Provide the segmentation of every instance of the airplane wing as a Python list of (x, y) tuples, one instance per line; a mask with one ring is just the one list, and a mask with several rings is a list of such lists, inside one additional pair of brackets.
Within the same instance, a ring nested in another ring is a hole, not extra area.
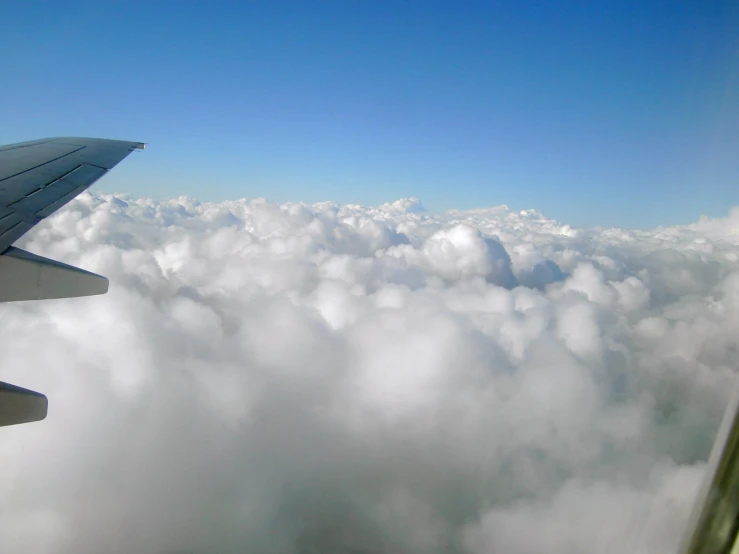
[(35, 225), (53, 213), (89, 187), (134, 150), (144, 148), (142, 143), (104, 139), (84, 138), (51, 138), (0, 147), (0, 253), (4, 251)]
[[(109, 284), (105, 277), (24, 251), (11, 245), (21, 236), (88, 188), (134, 150), (145, 148), (144, 143), (94, 138), (49, 138), (0, 147), (0, 302), (75, 297), (106, 293)], [(0, 382), (0, 426), (45, 419), (47, 401), (44, 395)]]

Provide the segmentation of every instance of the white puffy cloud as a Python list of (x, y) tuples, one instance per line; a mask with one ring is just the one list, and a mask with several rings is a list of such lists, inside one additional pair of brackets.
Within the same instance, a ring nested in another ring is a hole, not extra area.
[(3, 304), (0, 310), (0, 379), (47, 393), (51, 411), (43, 423), (0, 429), (2, 547), (13, 552), (253, 552), (276, 553), (347, 552), (500, 553), (675, 552), (739, 361), (739, 236), (736, 209), (727, 218), (656, 230), (573, 229), (532, 210), (516, 212), (506, 208), (428, 214), (416, 198), (374, 207), (269, 203), (261, 199), (204, 204), (185, 198), (159, 200), (86, 193), (25, 237), (19, 247), (106, 275), (112, 284), (105, 297)]

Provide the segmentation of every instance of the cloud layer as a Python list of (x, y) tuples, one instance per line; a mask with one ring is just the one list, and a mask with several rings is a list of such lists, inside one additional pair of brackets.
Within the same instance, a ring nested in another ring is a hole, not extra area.
[(429, 215), (415, 198), (375, 207), (270, 203), (259, 199), (205, 205), (183, 197), (164, 201), (86, 193), (32, 232), (19, 247), (109, 276), (111, 291), (103, 297), (1, 305), (0, 379), (45, 392), (50, 397), (50, 416), (42, 423), (2, 429), (0, 491), (4, 549), (36, 553), (137, 552), (163, 554), (212, 552), (297, 553), (510, 553), (675, 552), (715, 433), (733, 386), (739, 351), (739, 210), (722, 219), (648, 231), (570, 228), (531, 210), (513, 212), (506, 207)]

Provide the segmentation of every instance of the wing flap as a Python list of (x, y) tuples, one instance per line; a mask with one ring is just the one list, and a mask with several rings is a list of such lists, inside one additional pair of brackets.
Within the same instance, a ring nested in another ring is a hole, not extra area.
[(36, 215), (41, 218), (45, 218), (49, 216), (73, 199), (90, 186), (89, 183), (85, 185), (80, 185), (68, 193), (58, 200), (39, 211)]
[(5, 205), (11, 204), (40, 189), (50, 186), (80, 166), (80, 161), (69, 157), (65, 157), (48, 163), (0, 181), (0, 204)]
[[(61, 178), (48, 185), (9, 205), (11, 209), (37, 215), (42, 218), (46, 217), (58, 209), (91, 185), (106, 173), (105, 169), (90, 165), (81, 165)], [(74, 192), (74, 196), (68, 198), (69, 194)]]
[(11, 224), (0, 233), (0, 244), (11, 244), (17, 240), (30, 230), (35, 224), (23, 219), (23, 217), (19, 214), (12, 214), (13, 218)]

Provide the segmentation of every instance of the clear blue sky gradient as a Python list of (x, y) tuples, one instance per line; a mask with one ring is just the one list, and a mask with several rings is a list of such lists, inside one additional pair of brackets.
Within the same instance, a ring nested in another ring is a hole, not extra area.
[(739, 201), (739, 11), (735, 2), (631, 2), (626, 0), (574, 2), (394, 2), (345, 0), (334, 2), (111, 2), (5, 2), (0, 19), (0, 144), (63, 134), (145, 140), (150, 149), (130, 158), (97, 185), (98, 189), (158, 197), (186, 195), (202, 200), (260, 196), (275, 200), (376, 204), (411, 195), (420, 197), (429, 211), (507, 204), (516, 209), (534, 208), (570, 224), (643, 227), (694, 221), (701, 215), (720, 216)]

